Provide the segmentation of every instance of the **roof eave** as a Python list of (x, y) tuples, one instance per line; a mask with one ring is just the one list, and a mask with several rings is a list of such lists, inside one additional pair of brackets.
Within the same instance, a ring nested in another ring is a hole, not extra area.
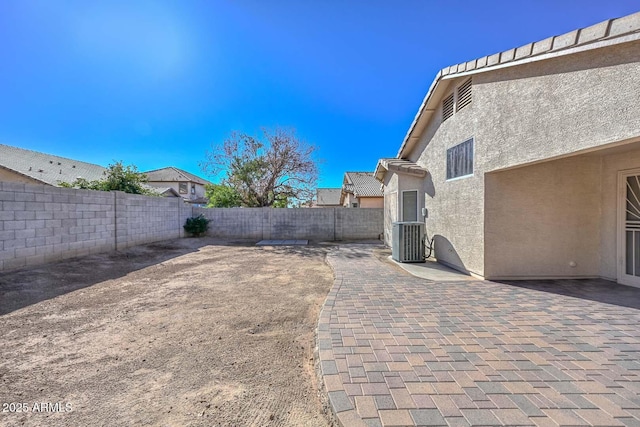
[(443, 76), (443, 69), (437, 73), (426, 95), (425, 96), (421, 105), (413, 120), (400, 148), (396, 157), (401, 159), (405, 149), (410, 142), (414, 130), (418, 124), (422, 121), (424, 113), (428, 104), (431, 99), (437, 85)]
[(576, 30), (516, 48), (445, 68), (438, 72), (425, 97), (409, 129), (397, 154), (397, 158), (402, 159), (407, 157), (415, 146), (437, 106), (438, 96), (434, 96), (442, 82), (449, 81), (458, 78), (524, 64), (558, 57), (617, 44), (640, 40), (640, 12), (622, 17), (604, 21), (585, 28)]

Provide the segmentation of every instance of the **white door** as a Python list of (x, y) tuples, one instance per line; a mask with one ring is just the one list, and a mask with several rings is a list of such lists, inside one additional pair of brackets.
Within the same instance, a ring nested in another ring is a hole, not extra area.
[(618, 241), (618, 281), (623, 284), (640, 287), (640, 170), (634, 170), (632, 171), (623, 171), (619, 173), (619, 203), (618, 228), (619, 232)]

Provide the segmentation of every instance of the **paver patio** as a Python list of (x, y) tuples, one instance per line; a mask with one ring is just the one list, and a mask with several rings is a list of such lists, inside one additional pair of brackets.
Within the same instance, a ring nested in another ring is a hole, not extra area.
[(317, 340), (321, 379), (336, 418), (345, 426), (398, 426), (413, 425), (436, 426), (502, 425), (517, 426), (640, 426), (640, 290), (600, 280), (543, 281), (511, 284), (486, 281), (432, 282), (411, 276), (376, 258), (371, 245), (344, 245), (328, 254), (328, 260), (334, 270), (335, 282), (320, 315)]

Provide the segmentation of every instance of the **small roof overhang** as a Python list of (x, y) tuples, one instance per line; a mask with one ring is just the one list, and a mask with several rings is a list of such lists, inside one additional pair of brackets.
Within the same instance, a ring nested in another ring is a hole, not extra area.
[(384, 178), (387, 172), (391, 172), (423, 178), (427, 175), (428, 171), (424, 168), (415, 163), (408, 160), (393, 158), (384, 158), (379, 160), (374, 173), (376, 179), (381, 182), (384, 182)]

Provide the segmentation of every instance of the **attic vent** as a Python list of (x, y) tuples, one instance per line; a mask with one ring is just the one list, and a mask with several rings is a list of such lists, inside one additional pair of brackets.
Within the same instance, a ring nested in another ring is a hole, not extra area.
[(454, 112), (454, 95), (453, 93), (447, 97), (443, 100), (442, 108), (442, 120), (443, 122), (453, 116)]
[(472, 100), (472, 79), (470, 78), (458, 87), (458, 97), (456, 107), (456, 111), (460, 111), (463, 108), (470, 104)]

